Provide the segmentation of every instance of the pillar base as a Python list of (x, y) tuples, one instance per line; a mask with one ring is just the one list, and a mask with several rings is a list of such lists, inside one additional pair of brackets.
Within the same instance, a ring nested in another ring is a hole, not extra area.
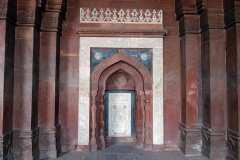
[(20, 130), (13, 131), (13, 158), (16, 159), (33, 160), (38, 160), (39, 158), (39, 143), (38, 136), (39, 136), (38, 132), (38, 128), (37, 128), (33, 130)]
[(181, 133), (180, 148), (183, 153), (187, 156), (201, 155), (202, 138), (201, 135), (201, 129), (199, 126), (189, 127), (185, 126), (187, 125), (181, 124)]
[(227, 160), (231, 160), (240, 159), (240, 133), (232, 130), (228, 129), (228, 145)]
[(40, 158), (57, 158), (57, 157), (61, 152), (60, 135), (60, 130), (61, 126), (60, 124), (55, 127), (49, 128), (39, 128), (39, 142)]
[(0, 135), (0, 159), (12, 159), (12, 146), (13, 148), (12, 143), (12, 132), (2, 135)]
[(203, 127), (202, 132), (202, 141), (203, 139), (202, 152), (203, 156), (204, 156), (207, 158), (215, 160), (215, 159), (220, 160), (226, 160), (227, 154), (227, 145), (225, 137), (226, 137), (226, 131), (224, 130), (216, 130), (205, 127)]

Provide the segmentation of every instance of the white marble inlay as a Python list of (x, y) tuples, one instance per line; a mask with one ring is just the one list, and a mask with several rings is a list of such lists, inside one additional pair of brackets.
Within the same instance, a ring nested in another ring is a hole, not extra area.
[(109, 97), (108, 102), (109, 106), (108, 107), (108, 136), (111, 137), (127, 137), (131, 136), (131, 93), (109, 93)]
[(93, 8), (92, 9), (88, 8), (80, 8), (80, 23), (122, 23), (151, 24), (162, 24), (162, 10), (146, 9), (120, 9), (118, 10), (110, 8), (103, 8), (99, 9)]
[(89, 145), (89, 110), (90, 104), (89, 100), (90, 90), (90, 51), (91, 47), (120, 48), (152, 48), (153, 52), (153, 97), (153, 144), (164, 144), (163, 137), (164, 139), (163, 124), (163, 38), (125, 38), (103, 37), (80, 37), (80, 45), (79, 54), (80, 66), (79, 73), (80, 71), (79, 82), (79, 108), (78, 139), (78, 145)]

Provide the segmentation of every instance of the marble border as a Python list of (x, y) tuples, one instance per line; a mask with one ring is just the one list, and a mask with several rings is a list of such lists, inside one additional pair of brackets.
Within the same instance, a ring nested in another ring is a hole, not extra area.
[(79, 60), (79, 103), (78, 126), (78, 145), (89, 145), (89, 111), (90, 101), (89, 103), (90, 95), (90, 51), (91, 47), (108, 48), (152, 48), (153, 52), (153, 144), (160, 145), (164, 143), (164, 135), (163, 128), (164, 130), (163, 115), (163, 38), (126, 38), (104, 37), (80, 37)]

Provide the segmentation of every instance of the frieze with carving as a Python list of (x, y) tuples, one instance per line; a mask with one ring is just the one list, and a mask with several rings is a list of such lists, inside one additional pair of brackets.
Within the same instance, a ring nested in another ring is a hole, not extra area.
[(41, 10), (42, 9), (38, 8), (35, 10), (17, 10), (17, 23), (18, 25), (29, 26), (37, 26), (35, 27), (40, 28), (41, 22)]
[(4, 135), (0, 135), (0, 160), (1, 158), (4, 159), (8, 160), (12, 159), (12, 146), (13, 148), (12, 139), (12, 132), (9, 133)]
[(10, 3), (0, 3), (0, 19), (5, 19), (7, 18), (13, 22), (17, 21), (16, 20), (16, 7)]
[(240, 7), (235, 7), (231, 9), (224, 14), (224, 18), (226, 26), (228, 26), (235, 23), (239, 23), (240, 21)]
[(94, 9), (86, 8), (80, 8), (80, 23), (133, 23), (140, 24), (138, 23), (149, 24), (162, 24), (162, 10), (142, 9), (118, 9), (120, 10), (109, 8), (99, 8), (101, 9), (93, 8)]

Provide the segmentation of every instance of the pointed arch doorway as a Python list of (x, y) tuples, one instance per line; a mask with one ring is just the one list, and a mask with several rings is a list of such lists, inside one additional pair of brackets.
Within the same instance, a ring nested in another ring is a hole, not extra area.
[[(104, 60), (96, 66), (91, 75), (91, 96), (90, 125), (90, 135), (91, 150), (96, 150), (99, 148), (105, 148), (106, 144), (106, 140), (113, 138), (113, 139), (126, 138), (133, 138), (133, 139), (137, 146), (141, 146), (145, 148), (152, 148), (153, 141), (152, 130), (152, 79), (150, 74), (145, 66), (137, 60), (123, 52), (120, 52)], [(110, 101), (107, 102), (109, 110), (107, 119), (111, 118), (112, 121), (106, 122), (106, 107), (105, 95), (107, 90), (108, 95), (110, 90), (118, 90), (118, 93), (114, 93), (110, 94)], [(119, 93), (121, 90), (131, 90), (136, 92), (137, 101), (132, 102), (131, 94), (127, 93)], [(126, 121), (119, 121), (124, 118)], [(134, 107), (130, 107), (133, 102)], [(134, 125), (130, 122), (134, 120)], [(137, 117), (133, 119), (133, 115)], [(106, 130), (108, 131), (106, 138)], [(130, 112), (134, 114), (129, 114)]]

